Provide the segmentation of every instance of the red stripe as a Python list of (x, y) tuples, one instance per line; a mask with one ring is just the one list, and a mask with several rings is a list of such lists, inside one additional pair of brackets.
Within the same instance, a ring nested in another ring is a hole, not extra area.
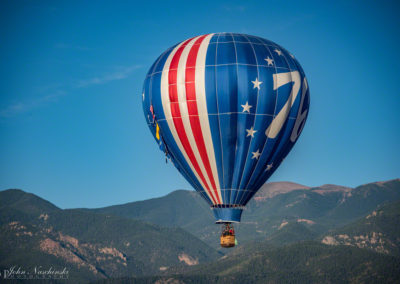
[(190, 51), (187, 60), (186, 66), (185, 83), (187, 102), (188, 109), (190, 122), (193, 134), (202, 160), (208, 176), (211, 183), (212, 189), (220, 205), (221, 201), (217, 192), (216, 186), (213, 174), (211, 168), (201, 128), (200, 120), (198, 115), (198, 111), (196, 98), (195, 79), (196, 64), (197, 58), (198, 53), (200, 45), (203, 41), (206, 35), (204, 35), (197, 39)]
[(171, 108), (171, 112), (176, 130), (180, 140), (192, 164), (207, 190), (208, 191), (213, 203), (216, 203), (214, 198), (212, 195), (208, 185), (201, 171), (198, 163), (196, 159), (187, 136), (183, 123), (180, 111), (177, 90), (177, 71), (180, 58), (182, 53), (187, 44), (193, 39), (189, 39), (182, 44), (178, 49), (174, 55), (171, 62), (169, 72), (168, 78), (169, 90), (169, 95)]

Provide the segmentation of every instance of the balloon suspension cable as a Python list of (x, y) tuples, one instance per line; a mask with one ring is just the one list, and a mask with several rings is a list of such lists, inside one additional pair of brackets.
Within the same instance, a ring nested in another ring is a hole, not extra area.
[(166, 144), (164, 139), (161, 133), (160, 134), (160, 138), (164, 146), (164, 150), (166, 163), (168, 163), (169, 150), (168, 149), (167, 144)]

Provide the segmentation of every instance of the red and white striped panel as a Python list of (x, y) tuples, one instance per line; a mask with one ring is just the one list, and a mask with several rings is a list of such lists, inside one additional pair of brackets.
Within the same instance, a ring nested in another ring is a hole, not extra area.
[(207, 49), (211, 38), (213, 34), (196, 37), (185, 41), (174, 48), (167, 59), (164, 66), (161, 79), (161, 96), (164, 113), (167, 122), (174, 139), (188, 164), (211, 201), (215, 204), (222, 204), (222, 199), (214, 151), (208, 117), (205, 88), (205, 66)]

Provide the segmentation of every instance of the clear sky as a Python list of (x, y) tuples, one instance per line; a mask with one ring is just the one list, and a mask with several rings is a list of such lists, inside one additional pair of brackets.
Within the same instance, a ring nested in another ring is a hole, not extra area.
[(189, 37), (212, 32), (234, 32), (251, 34), (269, 39), (283, 46), (296, 56), (306, 73), (310, 88), (311, 104), (308, 120), (298, 143), (269, 181), (291, 181), (313, 186), (329, 183), (351, 186), (400, 177), (400, 16), (400, 5), (398, 1), (231, 1), (11, 1), (0, 2), (0, 189), (19, 188), (36, 194), (63, 208), (104, 206), (161, 196), (176, 189), (191, 189), (171, 163), (167, 165), (148, 129), (142, 112), (141, 99), (142, 84), (148, 69), (156, 58), (167, 48)]

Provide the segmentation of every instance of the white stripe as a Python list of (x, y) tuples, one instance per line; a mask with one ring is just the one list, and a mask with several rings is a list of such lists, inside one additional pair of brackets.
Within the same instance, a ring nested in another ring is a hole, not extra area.
[(273, 74), (274, 84), (274, 90), (275, 90), (282, 86), (291, 82), (294, 82), (291, 91), (290, 95), (287, 101), (276, 117), (273, 120), (268, 128), (264, 133), (270, 138), (276, 138), (287, 118), (299, 92), (301, 82), (300, 75), (298, 71), (294, 71), (290, 72)]
[[(185, 77), (187, 60), (189, 53), (193, 46), (195, 42), (200, 36), (191, 40), (185, 47), (182, 52), (179, 62), (177, 70), (177, 90), (179, 105), (180, 112), (185, 131), (191, 148), (194, 154), (196, 160), (200, 168), (200, 170), (206, 181), (211, 194), (214, 198), (214, 200), (217, 200), (213, 193), (212, 183), (209, 178), (203, 162), (201, 158), (199, 150), (196, 143), (190, 121), (188, 110), (187, 100), (186, 95)], [(206, 190), (206, 188), (203, 189)]]
[[(300, 134), (305, 124), (306, 123), (302, 123), (306, 118), (307, 117), (308, 109), (307, 109), (303, 112), (302, 112), (304, 100), (308, 89), (308, 84), (305, 76), (303, 82), (303, 86), (301, 99), (296, 120), (290, 138), (291, 142), (295, 142)], [(301, 129), (299, 129), (300, 127), (301, 125)]]
[(175, 127), (172, 117), (170, 106), (171, 105), (169, 95), (169, 86), (168, 81), (169, 73), (169, 69), (172, 59), (177, 51), (181, 46), (183, 42), (176, 46), (173, 50), (168, 57), (164, 65), (162, 73), (161, 82), (161, 97), (163, 109), (165, 116), (166, 120), (172, 135), (178, 147), (186, 161), (190, 167), (193, 173), (196, 177), (203, 189), (207, 194), (210, 200), (210, 201), (214, 203), (210, 195), (207, 191), (205, 186), (193, 166), (193, 165), (188, 157), (184, 148), (180, 140)]
[(205, 70), (207, 50), (209, 45), (209, 43), (214, 34), (211, 34), (206, 36), (200, 46), (196, 62), (195, 82), (196, 94), (196, 98), (199, 117), (203, 136), (209, 160), (213, 175), (214, 180), (217, 188), (216, 189), (220, 200), (223, 201), (222, 198), (220, 185), (215, 155), (213, 143), (208, 116), (207, 103), (205, 85)]

